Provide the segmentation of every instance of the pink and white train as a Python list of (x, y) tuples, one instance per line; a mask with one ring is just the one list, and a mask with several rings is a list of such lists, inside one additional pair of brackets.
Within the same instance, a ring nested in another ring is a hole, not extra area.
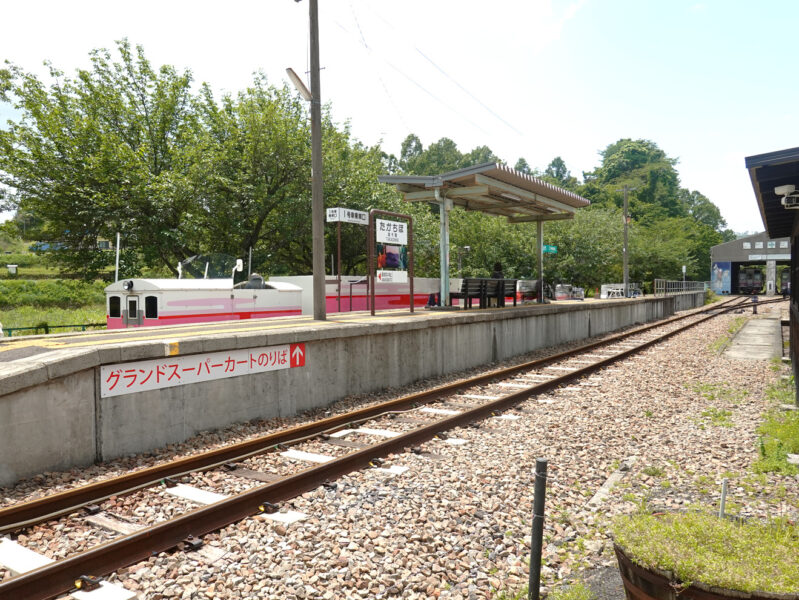
[[(313, 314), (312, 276), (273, 277), (266, 281), (254, 273), (248, 281), (233, 285), (233, 279), (127, 279), (118, 281), (105, 288), (107, 304), (107, 328), (112, 329), (220, 321), (228, 321), (308, 314)], [(335, 280), (329, 278), (326, 285), (326, 309), (328, 313), (368, 310), (367, 288), (363, 277), (342, 277), (340, 301)], [(377, 283), (375, 293), (375, 310), (405, 308), (409, 306), (409, 287), (407, 283)], [(426, 278), (414, 278), (414, 307), (425, 307), (430, 294), (438, 292), (438, 279)], [(459, 280), (453, 280), (453, 284), (459, 285)]]

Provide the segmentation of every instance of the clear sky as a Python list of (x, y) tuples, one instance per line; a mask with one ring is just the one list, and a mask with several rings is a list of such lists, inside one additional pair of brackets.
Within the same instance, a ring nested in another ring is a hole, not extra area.
[[(401, 141), (412, 131), (426, 146), (444, 136), (453, 139), (463, 153), (484, 144), (512, 166), (520, 156), (539, 169), (559, 154), (576, 177), (598, 166), (600, 150), (622, 137), (650, 139), (677, 160), (682, 186), (701, 191), (719, 206), (728, 226), (739, 232), (764, 230), (744, 162), (745, 156), (798, 146), (796, 106), (799, 98), (793, 25), (799, 18), (797, 0), (499, 0), (492, 2), (469, 0), (320, 0), (322, 100), (331, 103), (335, 119), (350, 122), (354, 136), (368, 145), (380, 143), (386, 152), (399, 155)], [(68, 74), (89, 65), (88, 52), (124, 37), (142, 46), (153, 65), (170, 64), (191, 70), (197, 82), (206, 81), (219, 90), (235, 92), (246, 87), (259, 69), (274, 83), (283, 83), (287, 66), (302, 74), (308, 70), (308, 1), (279, 0), (213, 2), (173, 0), (126, 2), (28, 0), (4, 4), (0, 57), (42, 75), (46, 59)], [(0, 104), (0, 121), (16, 117), (10, 106)]]

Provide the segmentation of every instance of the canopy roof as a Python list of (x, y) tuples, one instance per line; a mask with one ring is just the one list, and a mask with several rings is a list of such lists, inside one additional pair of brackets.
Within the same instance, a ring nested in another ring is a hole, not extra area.
[(385, 175), (378, 178), (381, 183), (393, 184), (403, 194), (406, 201), (436, 202), (436, 187), (455, 205), (469, 210), (507, 217), (509, 222), (520, 222), (571, 219), (577, 208), (589, 205), (590, 201), (574, 193), (498, 163), (490, 162), (438, 175), (427, 176), (405, 175)]
[(775, 187), (792, 184), (799, 190), (799, 147), (783, 150), (747, 157), (745, 161), (766, 230), (770, 238), (786, 237), (791, 235), (795, 216), (799, 211), (793, 210), (786, 210), (781, 203), (781, 197), (775, 193)]

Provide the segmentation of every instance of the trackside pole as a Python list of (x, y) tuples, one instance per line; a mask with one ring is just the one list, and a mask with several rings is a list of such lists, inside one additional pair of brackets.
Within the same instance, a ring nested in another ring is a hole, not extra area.
[(543, 458), (536, 459), (533, 515), (531, 539), (531, 550), (529, 571), (528, 600), (539, 600), (540, 594), (540, 578), (542, 554), (545, 499), (547, 472), (547, 460)]

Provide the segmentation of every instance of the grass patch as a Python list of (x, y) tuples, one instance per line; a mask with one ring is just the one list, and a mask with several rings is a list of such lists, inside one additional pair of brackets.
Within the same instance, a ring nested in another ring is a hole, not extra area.
[(646, 467), (642, 470), (645, 475), (656, 477), (662, 477), (665, 473), (663, 468), (652, 465)]
[(566, 585), (562, 585), (555, 589), (547, 596), (548, 600), (594, 600), (596, 597), (594, 593), (581, 581), (577, 581)]
[(732, 427), (734, 423), (728, 418), (732, 416), (732, 412), (727, 410), (721, 409), (711, 408), (703, 411), (702, 410), (701, 417), (709, 420), (710, 424), (714, 426), (727, 427)]
[(62, 308), (76, 308), (89, 305), (95, 305), (106, 302), (104, 290), (107, 284), (101, 281), (87, 282), (76, 280), (55, 280), (0, 280), (0, 309), (11, 309), (28, 306), (43, 308), (57, 307)]
[(732, 338), (743, 326), (747, 320), (747, 317), (735, 317), (728, 328), (727, 333), (721, 336), (715, 340), (709, 345), (709, 349), (713, 352), (720, 353), (728, 346)]
[[(775, 408), (767, 412), (758, 430), (761, 436), (758, 443), (759, 456), (753, 465), (753, 470), (757, 473), (773, 472), (785, 475), (792, 475), (799, 474), (799, 466), (787, 463), (787, 454), (799, 454), (799, 411), (785, 411)], [(786, 380), (781, 380), (771, 385), (766, 391), (766, 397), (776, 404), (793, 403), (795, 396), (794, 382), (792, 377)]]
[(734, 404), (738, 404), (749, 395), (749, 391), (745, 389), (730, 387), (724, 384), (706, 383), (694, 384), (691, 389), (696, 392), (709, 401), (714, 401), (719, 400), (728, 401)]
[(526, 600), (528, 597), (528, 586), (524, 586), (522, 589), (517, 592), (509, 592), (505, 590), (501, 590), (494, 596), (495, 600)]
[(760, 591), (776, 593), (795, 593), (799, 586), (799, 533), (796, 527), (780, 520), (763, 524), (754, 522), (742, 523), (692, 511), (656, 516), (642, 513), (618, 518), (614, 523), (613, 532), (615, 540), (635, 562), (644, 567), (671, 571), (677, 579), (685, 585), (695, 582), (746, 592)]
[[(106, 323), (105, 303), (86, 306), (74, 309), (52, 308), (40, 308), (28, 306), (3, 311), (1, 316), (3, 328), (7, 337), (9, 328), (26, 327), (40, 327), (39, 331), (12, 332), (13, 337), (46, 333), (41, 325), (45, 323), (50, 327), (60, 325), (71, 325), (89, 323)], [(50, 333), (61, 333), (69, 331), (69, 329), (57, 329)]]

